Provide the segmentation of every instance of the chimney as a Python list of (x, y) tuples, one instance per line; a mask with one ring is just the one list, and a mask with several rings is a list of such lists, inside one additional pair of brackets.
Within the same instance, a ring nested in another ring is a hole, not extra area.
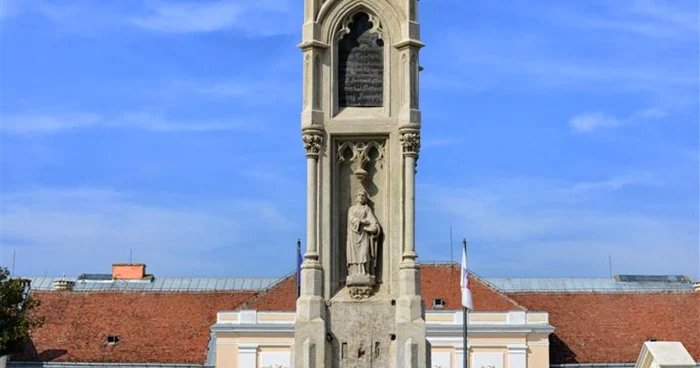
[(60, 280), (55, 280), (53, 283), (53, 290), (56, 291), (73, 291), (73, 290), (75, 283), (76, 282), (72, 281), (62, 279)]
[(696, 292), (700, 292), (700, 281), (698, 281), (693, 284), (693, 290)]
[(130, 264), (112, 264), (112, 279), (119, 280), (142, 280), (145, 276), (146, 264), (134, 264), (128, 263)]

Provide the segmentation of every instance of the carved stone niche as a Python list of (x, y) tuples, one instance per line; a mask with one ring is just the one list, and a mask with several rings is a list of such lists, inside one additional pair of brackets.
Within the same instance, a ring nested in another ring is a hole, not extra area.
[[(383, 204), (381, 191), (386, 190), (384, 183), (385, 172), (384, 168), (385, 140), (367, 140), (365, 141), (342, 141), (337, 143), (338, 175), (340, 187), (338, 202), (340, 201), (338, 231), (342, 256), (339, 261), (340, 271), (351, 297), (355, 299), (364, 299), (370, 297), (375, 291), (377, 283), (381, 279), (384, 230), (381, 212)], [(376, 198), (379, 202), (373, 202), (371, 198)]]
[(337, 54), (338, 58), (337, 84), (338, 88), (338, 107), (383, 107), (384, 83), (384, 44), (381, 25), (376, 18), (366, 12), (357, 12), (345, 19), (338, 34)]

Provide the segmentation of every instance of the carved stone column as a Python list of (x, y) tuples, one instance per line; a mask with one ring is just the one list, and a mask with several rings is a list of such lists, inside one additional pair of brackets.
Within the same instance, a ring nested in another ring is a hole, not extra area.
[(323, 150), (324, 136), (324, 130), (313, 126), (302, 129), (302, 137), (307, 159), (307, 248), (301, 270), (301, 282), (300, 295), (297, 300), (295, 330), (294, 366), (304, 368), (317, 368), (324, 367), (325, 357), (325, 340), (326, 332), (325, 321), (326, 311), (324, 299), (322, 295), (323, 269), (319, 256), (317, 237), (318, 231), (318, 210), (317, 206), (318, 190), (318, 174), (319, 156)]
[(318, 175), (318, 158), (323, 146), (323, 138), (321, 130), (313, 129), (306, 129), (302, 135), (303, 144), (306, 151), (307, 163), (307, 249), (304, 257), (306, 263), (318, 263), (319, 257), (317, 239), (317, 230), (318, 218), (317, 211), (318, 185), (317, 181)]
[(406, 130), (401, 132), (400, 142), (402, 146), (404, 161), (404, 172), (405, 186), (404, 209), (405, 218), (404, 231), (404, 247), (402, 257), (402, 263), (415, 263), (417, 256), (415, 249), (415, 183), (416, 163), (420, 148), (420, 133), (416, 130)]

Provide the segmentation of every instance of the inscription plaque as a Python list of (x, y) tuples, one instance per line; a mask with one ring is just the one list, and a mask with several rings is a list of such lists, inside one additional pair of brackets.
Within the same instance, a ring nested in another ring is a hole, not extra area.
[(379, 107), (383, 105), (383, 82), (384, 58), (383, 41), (375, 29), (378, 25), (373, 24), (367, 14), (361, 12), (354, 16), (352, 22), (349, 26), (350, 32), (339, 41), (338, 48), (338, 65), (339, 107)]

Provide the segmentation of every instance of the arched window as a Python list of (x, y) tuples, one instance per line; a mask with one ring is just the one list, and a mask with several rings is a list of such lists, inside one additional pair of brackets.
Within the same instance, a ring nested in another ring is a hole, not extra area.
[(384, 57), (384, 44), (381, 33), (381, 27), (373, 17), (364, 12), (358, 12), (344, 22), (343, 27), (344, 34), (338, 42), (338, 107), (383, 107)]

